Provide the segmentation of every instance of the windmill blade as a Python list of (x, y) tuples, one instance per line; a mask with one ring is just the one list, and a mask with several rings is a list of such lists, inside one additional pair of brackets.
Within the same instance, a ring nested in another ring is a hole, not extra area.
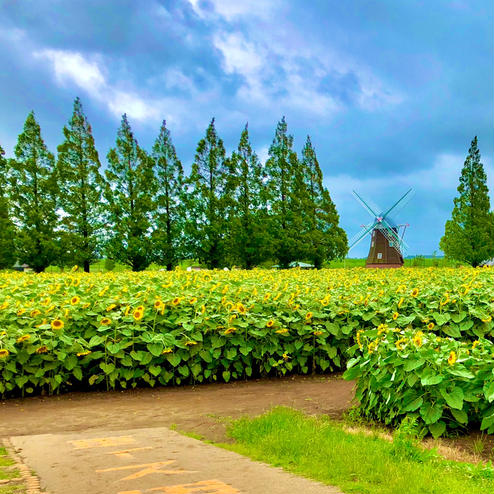
[(353, 192), (355, 198), (356, 196), (357, 201), (360, 202), (360, 203), (373, 218), (376, 218), (378, 215), (378, 213), (374, 212), (370, 205), (365, 202), (358, 194), (354, 189)]
[[(386, 218), (389, 213), (395, 208), (400, 205), (399, 211), (400, 210), (406, 205), (413, 195), (412, 193), (413, 189), (411, 187), (407, 192), (386, 211), (381, 217)], [(396, 215), (397, 211), (395, 211)]]
[(384, 227), (388, 236), (399, 246), (401, 252), (402, 251), (407, 250), (410, 248), (409, 247), (406, 243), (399, 235), (397, 231), (396, 232), (384, 218), (381, 222)]
[(364, 239), (368, 233), (372, 230), (373, 230), (375, 223), (373, 223), (373, 224), (365, 228), (363, 232), (359, 232), (356, 236), (358, 238), (352, 237), (353, 242), (349, 245), (349, 251)]

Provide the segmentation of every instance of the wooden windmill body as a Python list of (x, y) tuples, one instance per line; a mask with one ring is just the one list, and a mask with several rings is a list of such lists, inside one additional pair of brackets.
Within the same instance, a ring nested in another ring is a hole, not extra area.
[(403, 237), (408, 224), (396, 225), (389, 215), (393, 210), (395, 215), (397, 210), (405, 205), (411, 197), (412, 189), (409, 189), (393, 206), (386, 211), (381, 213), (375, 213), (380, 210), (374, 206), (372, 207), (366, 202), (354, 191), (353, 192), (356, 198), (373, 217), (374, 221), (369, 225), (363, 225), (363, 231), (358, 232), (356, 236), (349, 242), (349, 250), (354, 247), (367, 236), (371, 235), (371, 243), (366, 263), (366, 267), (371, 268), (398, 268), (403, 266), (404, 262), (403, 256), (406, 246)]

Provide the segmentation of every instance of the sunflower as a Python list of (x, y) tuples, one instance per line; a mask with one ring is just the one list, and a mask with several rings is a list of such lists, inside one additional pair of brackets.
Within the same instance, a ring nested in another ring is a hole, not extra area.
[(475, 340), (472, 345), (472, 349), (475, 349), (480, 343), (480, 341), (479, 340)]
[(19, 309), (17, 312), (17, 316), (20, 316), (24, 314), (25, 313), (25, 309)]
[(190, 346), (196, 345), (198, 343), (195, 341), (190, 340), (190, 341), (185, 342), (185, 345)]
[(163, 302), (161, 300), (157, 299), (154, 303), (154, 307), (156, 310), (160, 310), (163, 305)]
[(313, 331), (313, 333), (315, 336), (319, 336), (323, 334), (323, 331), (317, 330), (315, 331)]
[(284, 328), (282, 329), (276, 330), (275, 333), (280, 334), (286, 334), (290, 331), (288, 329)]
[(419, 293), (419, 289), (418, 288), (414, 288), (411, 293), (412, 298), (413, 297), (417, 297), (418, 293)]
[(172, 352), (174, 351), (170, 348), (165, 348), (162, 352), (162, 354), (167, 354)]
[(202, 305), (201, 308), (201, 313), (204, 314), (206, 310), (206, 306), (204, 305)]
[(448, 363), (449, 365), (453, 365), (456, 361), (457, 360), (457, 356), (455, 352), (453, 351), (451, 351), (448, 359)]
[(244, 305), (243, 304), (239, 302), (236, 307), (237, 311), (241, 314), (245, 314), (246, 313), (246, 309)]
[(172, 301), (172, 305), (176, 306), (180, 303), (180, 299), (179, 297), (175, 297)]
[(196, 297), (192, 297), (189, 301), (190, 304), (195, 304), (197, 302), (197, 298)]
[(39, 354), (47, 353), (48, 351), (48, 347), (44, 345), (42, 346), (41, 346), (36, 349), (36, 353)]
[(100, 325), (105, 326), (107, 326), (111, 324), (112, 322), (113, 321), (109, 318), (106, 317), (102, 319), (101, 318)]
[(54, 330), (59, 330), (63, 329), (64, 325), (64, 323), (63, 321), (59, 319), (56, 319), (51, 322), (51, 328)]
[(282, 357), (283, 359), (283, 360), (287, 361), (290, 357), (287, 353), (283, 353)]
[(79, 357), (88, 355), (92, 353), (90, 350), (86, 350), (88, 351), (85, 351), (77, 353), (78, 358)]
[(41, 314), (41, 310), (40, 312), (38, 309), (34, 309), (36, 310), (31, 311), (30, 315), (32, 316), (30, 317), (35, 317)]
[(106, 311), (110, 311), (114, 309), (115, 307), (116, 309), (116, 304), (112, 304), (114, 303), (111, 304), (106, 307)]
[(27, 334), (22, 336), (16, 339), (17, 343), (22, 343), (29, 340), (31, 336), (32, 335)]
[(79, 296), (75, 296), (73, 297), (72, 297), (70, 301), (71, 305), (75, 305), (79, 303), (80, 302), (80, 298)]
[(311, 320), (313, 315), (312, 312), (308, 312), (305, 317), (306, 321), (310, 321)]
[(85, 303), (84, 305), (83, 303), (82, 309), (86, 309), (90, 307), (90, 303)]
[(423, 342), (422, 338), (423, 334), (422, 332), (418, 332), (414, 337), (413, 340), (413, 344), (414, 342), (415, 346), (420, 347), (422, 346)]
[(399, 313), (398, 312), (394, 312), (392, 318), (394, 319), (392, 320), (396, 320), (399, 316)]
[(274, 321), (273, 320), (269, 320), (266, 324), (266, 327), (270, 328), (274, 325)]
[(223, 333), (225, 335), (231, 334), (232, 333), (236, 331), (236, 328), (234, 327), (230, 327), (226, 329)]
[(427, 329), (432, 330), (435, 326), (436, 325), (432, 322), (431, 322), (427, 325)]
[(0, 349), (0, 359), (8, 357), (9, 353), (10, 352), (6, 349)]
[(141, 310), (136, 309), (133, 313), (133, 317), (135, 321), (138, 321), (142, 319), (143, 317), (143, 311)]
[(483, 324), (484, 323), (488, 323), (492, 321), (492, 316), (488, 316), (488, 317), (482, 319)]

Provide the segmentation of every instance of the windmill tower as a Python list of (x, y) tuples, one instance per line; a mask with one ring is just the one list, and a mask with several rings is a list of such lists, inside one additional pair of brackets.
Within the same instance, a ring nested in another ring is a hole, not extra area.
[(403, 266), (404, 263), (403, 256), (407, 246), (403, 239), (404, 233), (409, 224), (396, 224), (390, 217), (391, 212), (396, 215), (408, 202), (412, 196), (412, 189), (410, 189), (387, 210), (383, 212), (380, 208), (365, 201), (354, 190), (353, 193), (356, 199), (373, 218), (374, 221), (368, 225), (362, 225), (363, 230), (357, 233), (349, 242), (349, 251), (363, 240), (367, 235), (371, 235), (371, 242), (368, 256), (366, 262), (366, 267), (373, 268), (397, 268)]

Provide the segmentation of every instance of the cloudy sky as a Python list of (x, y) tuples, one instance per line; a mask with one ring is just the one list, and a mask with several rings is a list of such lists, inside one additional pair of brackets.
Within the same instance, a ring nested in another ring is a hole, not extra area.
[[(140, 145), (149, 149), (158, 133), (161, 120), (166, 118), (180, 158), (188, 170), (197, 144), (212, 116), (229, 152), (236, 146), (242, 127), (248, 122), (253, 144), (261, 159), (265, 160), (277, 121), (284, 115), (299, 152), (308, 133), (315, 146), (327, 185), (340, 213), (341, 223), (351, 238), (370, 218), (351, 196), (352, 188), (385, 209), (411, 186), (416, 195), (396, 219), (410, 224), (406, 237), (410, 254), (431, 254), (437, 247), (451, 210), (460, 171), (472, 139), (476, 134), (492, 193), (494, 189), (493, 0), (175, 0), (42, 0), (0, 0), (0, 144), (10, 157), (28, 111), (34, 110), (46, 142), (53, 152), (62, 139), (62, 127), (69, 118), (74, 97), (79, 96), (92, 126), (102, 164), (113, 141), (123, 112), (127, 113)], [(349, 254), (353, 257), (366, 255), (367, 242), (363, 242)]]

